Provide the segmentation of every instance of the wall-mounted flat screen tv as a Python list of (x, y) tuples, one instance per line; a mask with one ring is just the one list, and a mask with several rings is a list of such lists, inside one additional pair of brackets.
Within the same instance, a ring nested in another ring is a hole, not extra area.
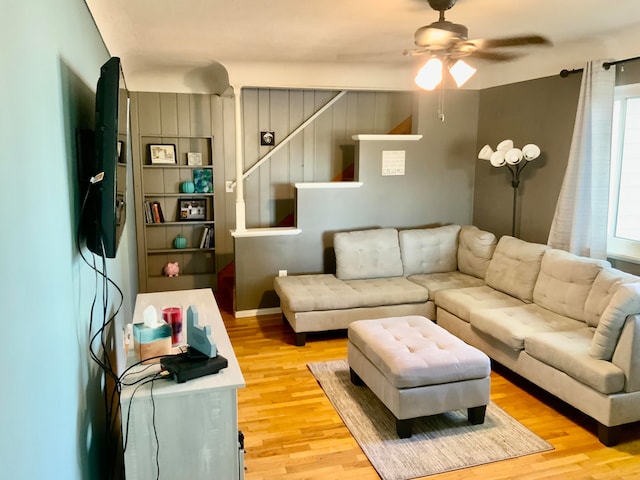
[(88, 191), (81, 224), (86, 241), (87, 248), (95, 254), (108, 258), (115, 257), (126, 219), (126, 181), (128, 160), (126, 155), (129, 110), (128, 93), (124, 85), (119, 57), (111, 57), (101, 68), (96, 90), (95, 115), (95, 123), (93, 132), (82, 131), (79, 135), (80, 165), (79, 170), (82, 192)]

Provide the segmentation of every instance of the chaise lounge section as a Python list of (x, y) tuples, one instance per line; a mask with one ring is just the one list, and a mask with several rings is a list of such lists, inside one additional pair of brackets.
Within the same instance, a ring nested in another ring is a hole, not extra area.
[(306, 332), (347, 328), (355, 320), (418, 315), (432, 319), (448, 331), (510, 369), (595, 419), (598, 423), (598, 437), (607, 446), (618, 442), (620, 425), (640, 421), (640, 278), (614, 269), (608, 262), (578, 256), (543, 245), (504, 236), (498, 242), (492, 234), (470, 226), (448, 225), (434, 228), (402, 230), (387, 228), (334, 234), (337, 274), (302, 275), (276, 278), (275, 289), (281, 300), (283, 314), (296, 333), (296, 344), (304, 345)]

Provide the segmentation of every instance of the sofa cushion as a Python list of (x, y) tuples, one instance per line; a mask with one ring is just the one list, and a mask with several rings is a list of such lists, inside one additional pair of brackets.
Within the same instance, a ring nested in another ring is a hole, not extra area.
[(428, 291), (403, 277), (341, 281), (331, 274), (312, 274), (310, 275), (296, 275), (284, 277), (276, 277), (274, 281), (274, 288), (280, 299), (282, 305), (285, 309), (296, 312), (334, 310), (385, 305), (394, 305), (426, 302), (428, 298)]
[(602, 314), (609, 304), (612, 297), (617, 290), (622, 284), (629, 283), (640, 283), (640, 278), (631, 274), (612, 268), (603, 268), (596, 278), (590, 291), (585, 304), (585, 319), (588, 325), (593, 327), (597, 327)]
[(470, 315), (470, 323), (472, 328), (501, 342), (514, 350), (523, 350), (524, 342), (527, 337), (534, 334), (553, 331), (569, 331), (586, 327), (584, 323), (558, 314), (533, 304), (526, 304), (521, 306), (492, 309), (473, 310)]
[(334, 245), (336, 260), (336, 277), (343, 280), (375, 278), (403, 276), (403, 268), (400, 253), (397, 230), (393, 228), (382, 228), (369, 230), (344, 232), (334, 234)]
[(443, 227), (420, 229), (400, 230), (398, 234), (403, 266), (404, 275), (433, 273), (438, 272), (447, 272), (457, 270), (457, 258), (459, 225), (448, 225)]
[(640, 284), (625, 284), (620, 286), (612, 297), (610, 302), (601, 317), (595, 332), (590, 350), (591, 355), (596, 359), (611, 360), (626, 318), (629, 315), (640, 313)]
[(545, 245), (528, 242), (509, 236), (503, 236), (498, 242), (492, 259), (488, 267), (485, 280), (488, 285), (528, 303), (532, 301), (534, 288), (538, 275), (543, 255), (549, 247)]
[(517, 306), (523, 305), (523, 302), (511, 296), (485, 285), (485, 286), (436, 291), (435, 298), (436, 305), (463, 320), (469, 323), (471, 312), (477, 309)]
[(461, 288), (485, 285), (485, 282), (479, 278), (456, 271), (447, 272), (426, 274), (417, 274), (406, 277), (411, 281), (428, 289), (430, 300), (435, 300), (435, 292), (446, 289), (457, 289)]
[(603, 267), (610, 265), (606, 261), (581, 257), (565, 251), (556, 249), (548, 249), (543, 256), (540, 270), (533, 294), (533, 300), (538, 305), (561, 315), (567, 316), (578, 320), (585, 321), (585, 303), (594, 282)]
[(488, 266), (493, 256), (497, 244), (497, 240), (494, 234), (489, 232), (480, 230), (475, 226), (468, 225), (461, 228), (458, 238), (458, 250), (457, 254), (458, 270), (461, 272), (484, 280)]
[(525, 352), (536, 359), (561, 371), (579, 381), (604, 394), (609, 394), (623, 391), (625, 379), (623, 371), (618, 367), (610, 362), (595, 359), (589, 355), (589, 351), (594, 332), (593, 328), (585, 327), (580, 329), (569, 331), (540, 333), (529, 336), (525, 339)]

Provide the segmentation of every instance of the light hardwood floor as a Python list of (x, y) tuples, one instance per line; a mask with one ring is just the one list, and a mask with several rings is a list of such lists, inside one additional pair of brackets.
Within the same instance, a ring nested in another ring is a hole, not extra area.
[[(222, 313), (246, 382), (246, 387), (238, 392), (239, 414), (239, 427), (245, 435), (246, 480), (296, 479), (378, 479), (377, 474), (307, 368), (306, 363), (346, 358), (346, 332), (311, 335), (305, 347), (294, 347), (294, 334), (279, 315), (235, 319), (230, 313)], [(612, 448), (605, 447), (597, 441), (595, 422), (498, 365), (493, 366), (491, 400), (556, 448), (552, 451), (428, 477), (435, 480), (470, 479), (547, 479), (551, 478), (576, 479), (640, 479), (640, 423), (623, 428), (620, 444)]]

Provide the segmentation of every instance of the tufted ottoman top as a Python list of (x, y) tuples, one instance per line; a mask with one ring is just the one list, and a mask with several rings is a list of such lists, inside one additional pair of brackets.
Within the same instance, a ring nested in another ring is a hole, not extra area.
[(490, 373), (490, 360), (483, 352), (467, 344), (423, 316), (404, 316), (379, 319), (354, 321), (348, 327), (348, 340), (363, 353), (389, 381), (395, 388), (408, 388), (462, 381), (487, 377)]

